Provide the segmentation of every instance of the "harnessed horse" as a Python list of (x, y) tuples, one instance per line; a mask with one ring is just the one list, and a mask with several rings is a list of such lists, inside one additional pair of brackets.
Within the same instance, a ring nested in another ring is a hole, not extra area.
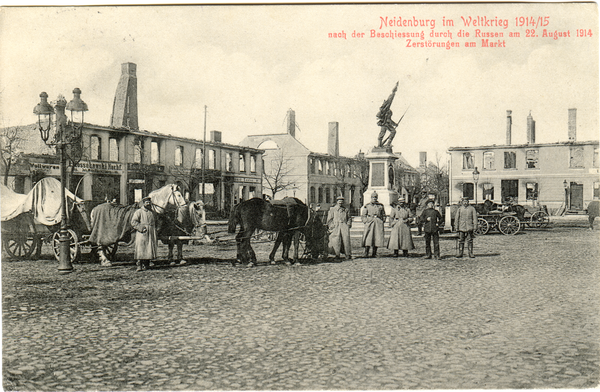
[[(111, 266), (111, 260), (114, 256), (119, 242), (131, 242), (133, 229), (131, 223), (131, 218), (135, 210), (139, 207), (139, 202), (128, 206), (124, 206), (114, 205), (110, 203), (105, 203), (95, 207), (91, 212), (90, 216), (92, 224), (92, 231), (90, 237), (90, 242), (98, 246), (98, 255), (102, 266)], [(165, 214), (167, 205), (174, 205), (176, 206), (185, 204), (185, 200), (175, 184), (169, 184), (161, 188), (152, 192), (148, 196), (151, 198), (153, 211), (159, 215)]]
[(239, 224), (240, 229), (236, 236), (237, 248), (237, 258), (242, 262), (248, 263), (249, 267), (256, 265), (256, 255), (250, 244), (250, 240), (256, 229), (279, 232), (269, 259), (273, 262), (275, 253), (279, 245), (283, 242), (283, 258), (288, 262), (288, 253), (293, 240), (294, 246), (293, 263), (298, 262), (298, 254), (300, 235), (304, 234), (307, 246), (311, 254), (315, 255), (324, 252), (324, 242), (318, 240), (326, 237), (326, 229), (316, 214), (312, 213), (308, 206), (298, 199), (287, 197), (280, 201), (270, 202), (260, 198), (254, 198), (237, 204), (233, 209), (229, 219), (228, 232), (233, 234)]

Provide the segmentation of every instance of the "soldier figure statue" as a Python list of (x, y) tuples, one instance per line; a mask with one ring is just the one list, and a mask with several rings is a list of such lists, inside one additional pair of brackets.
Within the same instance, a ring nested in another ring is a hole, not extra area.
[[(390, 147), (396, 133), (396, 128), (398, 124), (404, 116), (404, 114), (397, 124), (392, 119), (392, 114), (391, 105), (398, 87), (398, 81), (388, 99), (384, 101), (377, 115), (378, 121), (377, 123), (381, 128), (380, 132), (378, 136), (378, 147)], [(386, 132), (390, 132), (389, 133), (388, 137), (384, 139)]]

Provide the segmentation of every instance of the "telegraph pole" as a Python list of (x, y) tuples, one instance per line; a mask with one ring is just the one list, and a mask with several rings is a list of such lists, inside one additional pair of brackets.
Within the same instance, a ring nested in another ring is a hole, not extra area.
[(206, 147), (205, 149), (206, 143), (206, 125), (207, 111), (207, 107), (205, 104), (204, 123), (203, 145), (202, 158), (202, 202), (205, 203), (205, 175), (206, 155)]

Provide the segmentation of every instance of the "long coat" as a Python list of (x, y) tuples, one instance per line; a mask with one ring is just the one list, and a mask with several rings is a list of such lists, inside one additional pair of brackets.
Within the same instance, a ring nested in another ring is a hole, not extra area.
[[(421, 198), (416, 209), (416, 215), (419, 220), (422, 213), (427, 207), (427, 201), (429, 200), (427, 196)], [(419, 225), (420, 224), (423, 222), (419, 221)]]
[(472, 205), (466, 206), (466, 207), (461, 205), (458, 209), (454, 218), (456, 231), (466, 232), (475, 230), (478, 224), (478, 215), (475, 209)]
[(327, 219), (327, 226), (331, 232), (329, 236), (329, 247), (338, 255), (341, 251), (343, 245), (345, 255), (351, 255), (350, 229), (352, 224), (352, 220), (349, 210), (343, 206), (335, 205), (329, 209)]
[(399, 206), (391, 208), (390, 219), (391, 232), (387, 248), (393, 250), (410, 250), (415, 249), (408, 220), (411, 218), (410, 210)]
[(597, 201), (593, 201), (588, 204), (587, 211), (589, 217), (594, 217), (600, 216), (600, 203)]
[[(131, 222), (132, 226), (136, 231), (135, 242), (135, 260), (152, 260), (157, 258), (157, 241), (156, 220), (153, 212), (148, 210), (145, 208), (141, 208), (134, 212)], [(142, 234), (143, 229), (148, 229)]]
[(364, 224), (364, 228), (361, 246), (366, 247), (364, 246), (384, 247), (384, 228), (383, 224), (385, 220), (385, 213), (384, 206), (380, 203), (376, 202), (372, 202), (365, 205), (361, 214), (361, 218)]

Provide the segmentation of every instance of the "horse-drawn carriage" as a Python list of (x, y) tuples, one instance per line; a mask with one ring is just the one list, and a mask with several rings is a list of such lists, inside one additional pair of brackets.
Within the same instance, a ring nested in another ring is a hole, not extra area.
[[(229, 232), (234, 232), (239, 223), (241, 231), (236, 238), (238, 254), (244, 262), (255, 263), (256, 259), (249, 242), (258, 229), (271, 233), (270, 240), (276, 242), (270, 257), (272, 261), (279, 245), (283, 242), (286, 261), (291, 242), (296, 244), (294, 259), (298, 259), (298, 243), (305, 247), (305, 255), (318, 254), (325, 246), (326, 230), (318, 215), (298, 199), (289, 198), (283, 201), (267, 202), (261, 199), (252, 199), (237, 205), (230, 221)], [(2, 246), (9, 258), (28, 259), (37, 249), (39, 255), (43, 239), (51, 244), (56, 259), (60, 260), (60, 233), (61, 219), (60, 182), (53, 178), (43, 178), (27, 195), (17, 194), (6, 187), (2, 187)], [(66, 189), (67, 200), (67, 230), (70, 246), (70, 262), (77, 261), (84, 247), (89, 247), (92, 259), (98, 258), (104, 266), (115, 260), (119, 244), (131, 244), (134, 238), (131, 217), (138, 207), (137, 203), (124, 207), (110, 202), (97, 203), (82, 200)], [(174, 245), (178, 247), (178, 261), (182, 258), (182, 244), (190, 240), (207, 240), (206, 229), (200, 202), (187, 203), (175, 185), (171, 184), (150, 193), (153, 209), (156, 213), (159, 240), (169, 245), (169, 258), (172, 258)]]
[(478, 224), (474, 234), (479, 235), (484, 235), (493, 230), (497, 230), (504, 235), (513, 235), (519, 232), (521, 228), (521, 222), (515, 215), (513, 212), (497, 211), (490, 211), (490, 213), (478, 215)]
[(533, 228), (545, 228), (550, 224), (549, 215), (544, 207), (530, 208), (517, 204), (509, 203), (505, 205), (501, 205), (488, 201), (475, 206), (479, 214), (478, 221), (478, 226), (475, 232), (477, 234), (484, 235), (493, 230), (497, 230), (505, 235), (513, 235), (517, 233), (526, 226)]
[[(55, 257), (59, 260), (59, 234), (61, 222), (61, 185), (58, 180), (48, 177), (39, 181), (27, 195), (14, 192), (5, 186), (2, 186), (2, 212), (1, 216), (2, 226), (2, 247), (10, 259), (27, 259), (36, 251), (39, 256), (42, 243), (45, 240), (51, 243)], [(88, 216), (83, 201), (67, 190), (65, 190), (68, 203), (68, 233), (70, 242), (71, 260), (75, 261), (79, 255), (83, 237), (89, 234), (91, 228)]]
[[(60, 259), (60, 230), (61, 220), (60, 181), (49, 177), (38, 182), (27, 195), (19, 194), (2, 185), (2, 246), (10, 259), (27, 259), (37, 250), (39, 254), (43, 240), (50, 243), (56, 260)], [(84, 247), (89, 247), (92, 259), (114, 261), (120, 243), (128, 243), (132, 239), (131, 216), (138, 207), (137, 203), (127, 206), (120, 206), (113, 203), (84, 201), (65, 189), (67, 200), (67, 231), (70, 247), (70, 262), (77, 262)], [(153, 207), (159, 218), (163, 242), (168, 243), (170, 254), (177, 243), (180, 256), (182, 241), (172, 235), (190, 235), (198, 221), (193, 219), (190, 225), (186, 212), (188, 207), (195, 207), (195, 204), (187, 204), (175, 184), (171, 184), (150, 193), (153, 201)]]

